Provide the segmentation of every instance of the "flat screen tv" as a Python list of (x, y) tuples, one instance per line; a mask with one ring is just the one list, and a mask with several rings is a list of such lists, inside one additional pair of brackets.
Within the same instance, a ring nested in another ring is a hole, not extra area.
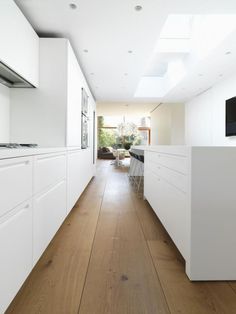
[(235, 136), (236, 134), (236, 97), (233, 97), (233, 98), (226, 100), (226, 136)]

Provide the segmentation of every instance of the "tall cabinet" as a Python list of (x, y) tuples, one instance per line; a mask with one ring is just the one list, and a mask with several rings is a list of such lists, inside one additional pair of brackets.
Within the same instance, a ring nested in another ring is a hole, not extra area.
[(19, 142), (36, 143), (42, 146), (72, 146), (81, 147), (81, 106), (82, 88), (84, 88), (89, 98), (90, 118), (92, 122), (93, 111), (95, 110), (95, 102), (84, 77), (72, 48), (68, 40), (59, 38), (40, 38), (40, 65), (39, 88), (32, 90), (27, 89), (17, 90), (12, 90), (11, 97), (11, 132), (10, 137), (12, 142)]

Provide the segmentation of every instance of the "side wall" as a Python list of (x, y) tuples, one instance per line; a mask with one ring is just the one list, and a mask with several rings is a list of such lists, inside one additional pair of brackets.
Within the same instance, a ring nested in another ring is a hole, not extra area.
[(225, 137), (225, 100), (230, 98), (236, 96), (236, 74), (220, 82), (204, 93), (186, 103), (185, 116), (186, 144), (194, 146), (236, 146), (236, 137)]
[(166, 104), (160, 104), (151, 114), (151, 145), (181, 145), (185, 144), (185, 135), (184, 124), (185, 126), (184, 117), (184, 104), (170, 104), (164, 103)]

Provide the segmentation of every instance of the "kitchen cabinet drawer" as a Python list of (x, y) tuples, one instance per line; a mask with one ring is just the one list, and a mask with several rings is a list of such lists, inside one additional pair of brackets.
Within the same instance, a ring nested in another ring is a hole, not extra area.
[(66, 181), (62, 181), (34, 199), (33, 206), (33, 223), (34, 227), (33, 234), (33, 260), (34, 264), (35, 264), (52, 239), (62, 223), (66, 216)]
[(34, 169), (34, 195), (42, 191), (51, 185), (55, 184), (66, 177), (66, 153), (58, 153), (60, 154), (40, 155), (39, 155), (35, 157)]
[(180, 190), (185, 193), (187, 192), (187, 175), (181, 173), (161, 165), (162, 164), (158, 164), (151, 161), (147, 161), (149, 162), (146, 162), (145, 167), (150, 171), (164, 179), (174, 186)]
[(32, 207), (29, 201), (14, 209), (11, 216), (5, 219), (5, 216), (1, 218), (0, 223), (0, 294), (1, 298), (0, 305), (0, 313), (4, 313), (6, 309), (18, 291), (32, 269)]
[(187, 252), (187, 247), (188, 235), (187, 230), (189, 224), (187, 212), (187, 198), (185, 194), (177, 189), (159, 176), (154, 174), (147, 169), (145, 172), (145, 196), (149, 202), (155, 212), (161, 221), (183, 256), (185, 259)]
[(0, 217), (32, 196), (32, 157), (23, 157), (21, 158), (15, 158), (0, 160), (0, 189), (1, 193), (0, 202)]
[(166, 167), (174, 170), (184, 174), (187, 174), (187, 158), (182, 156), (178, 156), (169, 154), (158, 153), (154, 152), (147, 152), (145, 156), (147, 162), (151, 161), (155, 163), (157, 163)]

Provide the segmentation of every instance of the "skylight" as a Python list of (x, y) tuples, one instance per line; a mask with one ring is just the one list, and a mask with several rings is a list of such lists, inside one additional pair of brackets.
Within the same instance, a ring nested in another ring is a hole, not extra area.
[(227, 37), (235, 31), (236, 33), (236, 15), (186, 15), (178, 14), (168, 16), (164, 25), (152, 56), (140, 81), (136, 90), (135, 97), (153, 97), (162, 98), (172, 89), (180, 83), (191, 70), (212, 54), (216, 48), (223, 44)]

